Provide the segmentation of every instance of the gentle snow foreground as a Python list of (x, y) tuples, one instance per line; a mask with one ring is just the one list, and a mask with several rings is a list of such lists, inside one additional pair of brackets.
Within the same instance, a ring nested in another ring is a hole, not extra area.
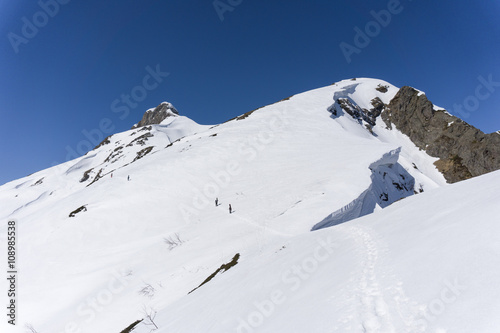
[[(370, 101), (377, 97), (387, 104), (399, 89), (381, 80), (358, 79), (307, 92), (258, 110), (245, 117), (215, 126), (202, 126), (180, 115), (145, 130), (135, 129), (112, 136), (108, 143), (80, 158), (3, 185), (0, 189), (0, 214), (2, 221), (17, 220), (19, 263), (17, 330), (1, 320), (1, 332), (26, 332), (25, 324), (40, 333), (87, 332), (118, 333), (140, 319), (133, 332), (259, 332), (428, 332), (500, 332), (500, 267), (500, 226), (498, 222), (500, 175), (499, 171), (448, 186), (428, 155), (397, 130), (389, 130), (380, 121), (369, 131), (363, 122), (346, 115), (333, 99), (344, 98), (360, 108), (370, 108)], [(0, 226), (2, 245), (6, 237), (6, 222)], [(85, 206), (73, 218), (68, 215)], [(7, 290), (7, 282), (3, 278), (2, 290)], [(386, 93), (375, 89), (386, 85)], [(235, 213), (227, 213), (230, 203)], [(8, 261), (3, 250), (1, 261)], [(221, 205), (213, 204), (217, 196)]]

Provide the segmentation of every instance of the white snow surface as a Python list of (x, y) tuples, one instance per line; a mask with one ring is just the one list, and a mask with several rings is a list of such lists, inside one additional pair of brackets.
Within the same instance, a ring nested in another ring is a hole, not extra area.
[[(163, 123), (112, 135), (110, 142), (79, 158), (0, 186), (1, 245), (6, 243), (6, 221), (16, 219), (18, 227), (18, 313), (17, 330), (3, 320), (0, 325), (2, 332), (25, 332), (24, 325), (32, 325), (38, 333), (87, 332), (117, 333), (151, 313), (158, 332), (437, 332), (498, 332), (500, 328), (500, 288), (496, 287), (499, 273), (500, 237), (498, 218), (499, 171), (449, 186), (433, 164), (436, 159), (427, 155), (396, 129), (388, 130), (380, 117), (371, 131), (342, 111), (335, 116), (327, 110), (335, 104), (334, 97), (347, 97), (361, 108), (371, 109), (370, 101), (377, 96), (387, 104), (399, 90), (385, 81), (359, 78), (303, 93), (256, 111), (245, 118), (214, 126), (202, 126), (185, 117), (169, 117)], [(374, 193), (387, 193), (389, 198), (406, 197), (382, 209), (378, 202), (368, 215), (312, 232), (313, 226), (360, 199), (368, 189)], [(238, 252), (238, 263), (193, 291), (223, 264), (229, 263)], [(155, 326), (146, 318), (132, 332), (150, 332)], [(412, 191), (391, 187), (392, 181), (424, 192), (408, 197)], [(87, 210), (69, 218), (70, 213), (84, 204)], [(380, 84), (389, 87), (386, 93), (375, 90)], [(141, 144), (140, 137), (149, 132), (151, 136)], [(138, 159), (140, 152), (150, 147), (150, 152)], [(2, 279), (1, 290), (7, 290), (7, 281)], [(2, 250), (0, 260), (7, 262), (6, 253)], [(213, 205), (217, 196), (221, 205)], [(228, 204), (235, 210), (229, 215)]]

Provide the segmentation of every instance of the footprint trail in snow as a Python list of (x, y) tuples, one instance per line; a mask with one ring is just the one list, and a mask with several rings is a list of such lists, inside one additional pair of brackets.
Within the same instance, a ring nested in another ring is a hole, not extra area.
[[(420, 333), (425, 331), (424, 327), (416, 325), (420, 307), (405, 295), (402, 282), (397, 280), (392, 274), (387, 262), (388, 249), (380, 239), (370, 228), (357, 226), (344, 226), (339, 228), (355, 241), (359, 250), (360, 261), (360, 271), (356, 272), (357, 281), (353, 283), (354, 286), (350, 294), (358, 305), (353, 307), (350, 311), (355, 311), (347, 317), (354, 319), (359, 318), (360, 322), (356, 331), (366, 333)], [(384, 281), (385, 286), (379, 282)]]

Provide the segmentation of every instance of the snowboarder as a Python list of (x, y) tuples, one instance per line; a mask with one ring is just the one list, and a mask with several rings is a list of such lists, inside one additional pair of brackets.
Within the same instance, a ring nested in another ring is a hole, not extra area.
[(229, 206), (229, 213), (232, 214), (232, 208), (230, 203)]
[(215, 201), (215, 205), (217, 208), (218, 204), (218, 198), (216, 198)]

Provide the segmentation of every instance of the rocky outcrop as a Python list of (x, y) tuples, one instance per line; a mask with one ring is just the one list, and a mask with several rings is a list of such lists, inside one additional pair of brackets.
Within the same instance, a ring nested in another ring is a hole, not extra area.
[(404, 86), (395, 96), (381, 115), (382, 119), (389, 128), (395, 127), (410, 138), (416, 146), (425, 151), (431, 156), (439, 158), (435, 165), (449, 183), (455, 182), (500, 169), (500, 135), (496, 133), (486, 134), (456, 117), (442, 110), (437, 110), (424, 94), (410, 87)]
[(163, 102), (155, 108), (147, 110), (143, 116), (140, 122), (133, 126), (132, 129), (153, 124), (160, 124), (165, 118), (172, 116), (176, 116), (180, 114), (178, 112), (172, 104), (167, 102)]
[[(338, 98), (336, 101), (343, 110), (353, 118), (358, 120), (361, 124), (363, 120), (371, 126), (374, 126), (376, 122), (376, 118), (380, 115), (381, 109), (374, 106), (375, 108), (371, 110), (362, 109), (354, 102), (348, 98)], [(337, 115), (334, 108), (329, 110), (335, 115)]]

